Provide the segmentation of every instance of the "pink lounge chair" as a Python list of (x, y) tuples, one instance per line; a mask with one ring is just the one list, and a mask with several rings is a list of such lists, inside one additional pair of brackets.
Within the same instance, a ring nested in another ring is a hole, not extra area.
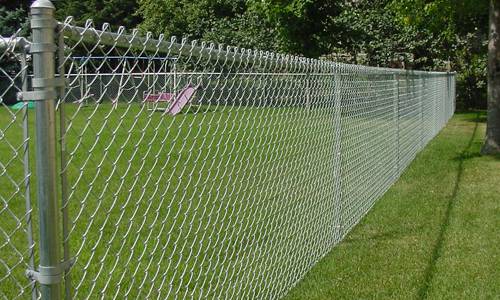
[(184, 107), (191, 101), (193, 97), (200, 85), (194, 86), (194, 87), (188, 84), (188, 85), (184, 87), (184, 89), (180, 91), (176, 98), (173, 101), (171, 105), (168, 110), (168, 114), (175, 115), (181, 112)]
[(174, 96), (174, 94), (172, 93), (163, 93), (151, 94), (147, 94), (145, 91), (143, 97), (143, 98), (145, 102), (169, 102)]
[(198, 85), (194, 87), (188, 84), (176, 95), (173, 93), (164, 93), (150, 94), (144, 93), (143, 98), (145, 102), (149, 105), (151, 103), (167, 102), (171, 102), (170, 107), (163, 109), (156, 109), (162, 111), (167, 110), (168, 114), (175, 115), (182, 111), (185, 105), (190, 102), (196, 91), (200, 87)]

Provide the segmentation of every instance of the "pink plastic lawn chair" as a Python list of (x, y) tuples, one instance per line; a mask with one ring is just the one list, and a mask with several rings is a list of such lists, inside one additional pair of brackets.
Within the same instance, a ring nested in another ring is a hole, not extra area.
[(168, 114), (175, 115), (181, 112), (184, 107), (191, 101), (193, 97), (200, 85), (194, 86), (194, 87), (188, 84), (183, 90), (181, 90), (177, 96), (172, 102), (168, 110)]
[[(172, 93), (159, 93), (153, 94), (145, 92), (144, 91), (143, 98), (144, 102), (146, 102), (149, 110), (150, 103), (151, 104), (164, 103), (169, 102), (174, 98), (174, 94)], [(156, 107), (155, 110), (166, 110), (166, 108), (162, 109), (160, 109)]]
[(161, 109), (156, 108), (156, 110), (164, 111), (165, 109), (170, 115), (175, 115), (181, 112), (184, 107), (190, 102), (199, 86), (199, 85), (193, 87), (189, 83), (176, 95), (173, 93), (168, 93), (146, 94), (145, 92), (143, 97), (145, 102), (149, 105), (151, 103), (172, 102), (168, 107), (169, 108)]

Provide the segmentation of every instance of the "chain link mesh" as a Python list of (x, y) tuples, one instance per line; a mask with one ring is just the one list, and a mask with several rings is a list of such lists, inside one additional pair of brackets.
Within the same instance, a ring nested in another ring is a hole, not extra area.
[(34, 246), (31, 228), (31, 205), (30, 184), (31, 176), (29, 156), (29, 149), (30, 135), (28, 129), (28, 103), (20, 103), (16, 105), (17, 93), (26, 87), (28, 68), (26, 62), (27, 57), (23, 49), (24, 39), (15, 35), (9, 38), (0, 36), (0, 221), (0, 299), (22, 299), (29, 298), (32, 294), (36, 296), (33, 283), (28, 280), (24, 274), (26, 270), (33, 268), (34, 254)]
[[(61, 172), (59, 185), (62, 198), (62, 245), (65, 260), (75, 259), (64, 278), (66, 297), (76, 299), (169, 298), (280, 298), (322, 257), (350, 231), (397, 179), (418, 153), (441, 129), (454, 112), (455, 78), (453, 74), (397, 70), (350, 65), (219, 45), (140, 35), (137, 31), (96, 29), (89, 20), (84, 27), (76, 27), (69, 18), (57, 28), (61, 34), (58, 55), (59, 73), (67, 79), (58, 102), (60, 144), (58, 156)], [(27, 103), (19, 110), (14, 110), (6, 94), (22, 89), (16, 78), (26, 77), (26, 66), (7, 69), (3, 63), (0, 70), (3, 75), (0, 105), (0, 192), (2, 224), (0, 228), (0, 295), (6, 298), (37, 296), (32, 283), (23, 276), (26, 269), (33, 269), (34, 245), (30, 227), (30, 205)], [(2, 48), (2, 62), (20, 52), (11, 46)]]
[[(279, 298), (350, 230), (399, 176), (419, 151), (438, 131), (451, 115), (452, 94), (444, 95), (449, 74), (441, 73), (409, 72), (341, 64), (257, 51), (163, 39), (156, 40), (120, 30), (116, 33), (95, 29), (90, 22), (82, 29), (65, 22), (64, 27), (67, 48), (66, 69), (70, 83), (60, 104), (65, 105), (67, 129), (64, 135), (68, 157), (64, 170), (70, 187), (67, 202), (71, 227), (67, 237), (77, 261), (71, 271), (75, 298), (115, 297), (150, 298)], [(185, 106), (177, 112), (176, 102), (187, 96)]]

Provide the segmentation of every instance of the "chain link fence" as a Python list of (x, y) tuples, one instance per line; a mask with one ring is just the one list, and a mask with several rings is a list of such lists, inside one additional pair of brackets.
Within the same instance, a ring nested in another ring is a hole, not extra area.
[(15, 35), (8, 38), (0, 37), (0, 221), (0, 295), (4, 298), (26, 298), (35, 295), (35, 284), (29, 281), (24, 274), (26, 270), (34, 268), (34, 252), (35, 246), (32, 228), (32, 221), (33, 217), (31, 199), (33, 195), (31, 187), (30, 144), (31, 136), (29, 127), (32, 123), (28, 116), (29, 103), (17, 103), (17, 93), (28, 89), (28, 70), (26, 46), (28, 42), (24, 39)]
[[(35, 39), (31, 42), (15, 37), (0, 39), (2, 85), (0, 91), (0, 297), (56, 299), (63, 294), (67, 299), (178, 298), (280, 298), (320, 259), (350, 231), (401, 174), (423, 147), (439, 132), (454, 112), (455, 74), (411, 71), (350, 65), (253, 50), (140, 35), (137, 31), (97, 29), (90, 22), (79, 28), (69, 19), (54, 26), (46, 21), (32, 22)], [(51, 19), (52, 8), (38, 4), (33, 18)], [(31, 176), (32, 162), (36, 161), (36, 172)]]

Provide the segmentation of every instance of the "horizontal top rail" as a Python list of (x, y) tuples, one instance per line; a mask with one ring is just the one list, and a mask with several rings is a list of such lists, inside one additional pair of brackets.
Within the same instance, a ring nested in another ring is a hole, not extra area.
[(255, 50), (204, 42), (199, 43), (195, 40), (190, 43), (184, 38), (179, 44), (176, 37), (172, 37), (168, 42), (162, 34), (156, 39), (152, 38), (152, 33), (148, 32), (145, 36), (141, 36), (138, 30), (134, 29), (130, 34), (125, 33), (125, 27), (120, 27), (117, 32), (110, 32), (109, 24), (105, 23), (100, 31), (96, 29), (91, 22), (87, 22), (85, 27), (71, 25), (72, 20), (71, 16), (64, 23), (58, 23), (59, 30), (64, 34), (66, 38), (73, 41), (94, 44), (98, 43), (120, 48), (139, 49), (145, 51), (169, 56), (182, 55), (213, 60), (230, 61), (234, 63), (256, 63), (264, 65), (269, 64), (282, 64), (308, 71), (318, 71), (325, 72), (340, 71), (355, 72), (362, 69), (364, 73), (381, 74), (394, 74), (437, 75), (452, 74), (448, 72), (422, 71), (388, 68), (374, 67), (341, 63), (267, 51)]
[(158, 60), (162, 61), (169, 60), (174, 61), (178, 59), (174, 57), (159, 57), (133, 56), (72, 56), (72, 58), (77, 60), (98, 59), (133, 59), (154, 60)]
[[(187, 39), (183, 39), (179, 44), (174, 36), (167, 42), (161, 34), (158, 39), (152, 39), (152, 34), (148, 32), (145, 36), (140, 36), (138, 30), (133, 30), (132, 34), (125, 34), (122, 26), (116, 33), (108, 31), (109, 25), (104, 25), (102, 30), (97, 30), (89, 23), (84, 27), (74, 26), (67, 22), (63, 23), (59, 22), (58, 27), (64, 34), (66, 38), (73, 41), (89, 43), (97, 43), (122, 48), (135, 48), (158, 54), (171, 55), (164, 58), (146, 57), (140, 57), (144, 59), (178, 60), (172, 55), (187, 55), (204, 58), (211, 60), (223, 59), (238, 63), (252, 62), (281, 63), (301, 68), (298, 72), (306, 74), (310, 72), (320, 72), (331, 75), (332, 71), (351, 73), (363, 69), (364, 73), (375, 74), (392, 74), (397, 75), (402, 74), (436, 76), (441, 76), (447, 74), (456, 74), (456, 72), (425, 71), (376, 67), (341, 63), (258, 50), (254, 50), (230, 46), (226, 46), (224, 51), (224, 45), (211, 43), (202, 42), (199, 46), (197, 41), (193, 41), (188, 45)], [(18, 51), (22, 49), (28, 52), (32, 43), (24, 37), (0, 37), (0, 50), (10, 49)], [(108, 59), (139, 58), (135, 56), (76, 56), (72, 59)]]

